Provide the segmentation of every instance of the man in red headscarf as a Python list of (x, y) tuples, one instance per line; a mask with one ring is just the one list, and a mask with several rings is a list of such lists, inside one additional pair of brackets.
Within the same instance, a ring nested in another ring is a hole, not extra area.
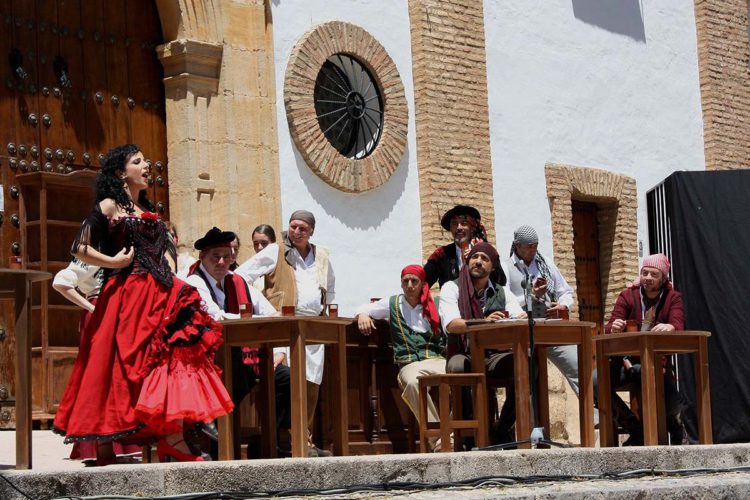
[[(662, 254), (655, 254), (644, 258), (638, 279), (620, 293), (605, 329), (605, 333), (617, 333), (625, 331), (629, 320), (635, 323), (635, 329), (641, 331), (664, 332), (684, 329), (683, 304), (681, 294), (674, 289), (669, 279), (670, 263), (668, 257)], [(664, 389), (666, 404), (668, 430), (673, 444), (687, 444), (687, 436), (680, 414), (684, 406), (682, 398), (676, 387), (671, 371), (667, 369), (664, 374)], [(616, 388), (629, 384), (636, 384), (640, 386), (640, 366), (639, 358), (614, 358), (610, 359), (612, 387)], [(639, 421), (619, 398), (615, 395), (615, 404), (619, 414), (618, 419), (627, 429), (630, 435), (625, 445), (643, 445), (642, 429)]]
[[(400, 368), (398, 375), (398, 383), (402, 390), (402, 398), (419, 421), (419, 375), (445, 374), (446, 362), (444, 355), (445, 337), (440, 327), (437, 309), (430, 293), (423, 267), (418, 265), (409, 265), (401, 271), (401, 286), (403, 294), (394, 295), (360, 307), (357, 312), (357, 320), (360, 331), (365, 335), (369, 335), (374, 328), (373, 319), (389, 319), (394, 356), (394, 361)], [(431, 399), (428, 394), (428, 422), (439, 422), (439, 415)], [(430, 438), (430, 444), (434, 451), (437, 447), (438, 439)]]

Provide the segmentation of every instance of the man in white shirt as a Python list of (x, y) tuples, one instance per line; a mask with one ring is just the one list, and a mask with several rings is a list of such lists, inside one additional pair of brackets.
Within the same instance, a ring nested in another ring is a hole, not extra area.
[[(235, 272), (251, 283), (261, 276), (265, 276), (265, 284), (263, 293), (276, 308), (293, 307), (296, 315), (307, 316), (316, 316), (324, 313), (327, 304), (332, 303), (335, 293), (335, 278), (327, 249), (311, 244), (310, 239), (315, 229), (315, 216), (307, 210), (297, 210), (290, 216), (288, 231), (284, 232), (280, 243), (272, 243), (237, 268)], [(312, 425), (318, 398), (319, 387), (322, 380), (324, 359), (324, 345), (307, 345), (306, 362), (308, 425)], [(309, 456), (331, 456), (330, 451), (321, 449), (313, 445), (311, 432), (308, 430)]]
[[(552, 261), (544, 257), (537, 251), (538, 243), (537, 233), (531, 226), (523, 225), (516, 229), (510, 257), (506, 262), (509, 288), (521, 304), (526, 304), (524, 283), (528, 280), (532, 285), (533, 300), (546, 306), (545, 316), (550, 317), (557, 317), (560, 311), (569, 311), (573, 304), (573, 290)], [(548, 358), (566, 378), (577, 396), (579, 393), (579, 380), (577, 350), (575, 345), (546, 348)]]
[[(439, 304), (439, 312), (443, 328), (448, 335), (448, 358), (446, 372), (451, 373), (464, 373), (471, 372), (471, 358), (465, 333), (467, 329), (466, 321), (472, 319), (498, 320), (505, 318), (526, 318), (525, 314), (515, 297), (508, 288), (492, 282), (490, 277), (493, 270), (500, 266), (499, 257), (493, 246), (485, 242), (479, 242), (467, 253), (467, 263), (460, 272), (458, 280), (447, 282), (442, 286)], [(510, 351), (488, 351), (485, 363), (487, 372), (493, 379), (513, 379), (513, 357)], [(515, 406), (513, 394), (509, 390), (499, 421), (493, 433), (493, 442), (504, 442), (511, 441), (510, 430), (515, 420)], [(464, 392), (464, 414), (471, 416), (470, 398)]]
[[(236, 239), (235, 233), (221, 230), (214, 227), (202, 238), (195, 242), (195, 247), (200, 253), (198, 262), (192, 266), (185, 281), (197, 289), (203, 300), (206, 310), (215, 320), (234, 319), (240, 318), (240, 311), (243, 307), (251, 309), (253, 316), (278, 316), (277, 311), (259, 291), (247, 283), (241, 276), (231, 272), (229, 268), (234, 259), (235, 251), (231, 245)], [(257, 349), (243, 348), (232, 348), (233, 380), (233, 399), (237, 407), (256, 382), (259, 360)], [(289, 386), (290, 382), (289, 368), (280, 363), (281, 353), (275, 351), (274, 358), (277, 413), (277, 423), (279, 428), (289, 428), (290, 418)]]
[[(389, 318), (394, 361), (400, 368), (397, 380), (403, 392), (401, 397), (419, 422), (419, 377), (423, 375), (444, 374), (446, 362), (444, 355), (445, 337), (440, 327), (439, 317), (427, 283), (424, 269), (419, 265), (410, 265), (401, 270), (401, 287), (404, 293), (381, 299), (377, 302), (359, 306), (356, 316), (360, 332), (368, 336), (375, 327), (373, 319), (385, 320)], [(428, 422), (439, 422), (439, 415), (429, 394), (427, 394), (427, 412)], [(430, 445), (433, 451), (437, 450), (438, 442), (437, 438), (430, 438)]]

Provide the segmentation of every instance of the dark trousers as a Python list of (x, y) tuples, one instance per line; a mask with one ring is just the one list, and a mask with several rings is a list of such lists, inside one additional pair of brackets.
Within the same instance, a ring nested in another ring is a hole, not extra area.
[[(642, 432), (639, 421), (635, 415), (614, 391), (630, 384), (640, 387), (641, 381), (641, 364), (633, 364), (629, 370), (622, 365), (621, 358), (613, 358), (610, 365), (611, 381), (613, 389), (613, 405), (616, 412), (618, 425), (636, 433)], [(670, 369), (667, 369), (664, 374), (664, 390), (667, 424), (671, 432), (681, 412), (686, 406), (684, 398), (677, 389), (675, 381)], [(657, 370), (661, 370), (661, 366), (657, 366)]]
[[(485, 367), (488, 378), (501, 379), (512, 379), (514, 375), (513, 370), (513, 354), (509, 352), (495, 352), (487, 355), (485, 359)], [(513, 389), (507, 391), (506, 399), (500, 414), (497, 425), (493, 434), (501, 437), (492, 441), (504, 442), (512, 440), (510, 432), (515, 422), (515, 401)], [(471, 362), (471, 356), (467, 354), (456, 354), (447, 360), (446, 373), (472, 373)], [(473, 418), (472, 393), (465, 387), (462, 392), (463, 418)]]

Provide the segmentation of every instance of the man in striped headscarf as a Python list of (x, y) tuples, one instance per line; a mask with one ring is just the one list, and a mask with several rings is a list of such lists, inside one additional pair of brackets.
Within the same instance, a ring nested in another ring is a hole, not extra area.
[[(528, 225), (522, 225), (515, 230), (513, 243), (509, 257), (506, 261), (509, 288), (521, 304), (526, 304), (524, 283), (529, 279), (532, 284), (532, 290), (533, 300), (546, 304), (546, 317), (556, 317), (558, 312), (562, 310), (569, 310), (573, 303), (573, 291), (552, 261), (544, 257), (537, 251), (538, 243), (538, 236), (534, 228)], [(566, 378), (575, 393), (579, 395), (579, 381), (577, 351), (576, 345), (551, 347), (547, 348), (547, 356)]]

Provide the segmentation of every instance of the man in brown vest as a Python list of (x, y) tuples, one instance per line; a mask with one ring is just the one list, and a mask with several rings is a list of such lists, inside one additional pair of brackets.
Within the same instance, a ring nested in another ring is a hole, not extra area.
[[(290, 216), (288, 231), (283, 232), (280, 242), (270, 244), (235, 270), (250, 283), (261, 276), (265, 276), (264, 294), (275, 308), (280, 310), (285, 306), (295, 307), (295, 314), (303, 316), (315, 316), (323, 314), (327, 305), (333, 301), (335, 286), (335, 277), (329, 261), (327, 249), (309, 243), (315, 229), (315, 217), (309, 211), (297, 210)], [(308, 425), (312, 426), (323, 371), (324, 345), (307, 346), (306, 369), (307, 391)], [(318, 448), (313, 444), (310, 431), (308, 431), (309, 456), (330, 456), (331, 452)]]

